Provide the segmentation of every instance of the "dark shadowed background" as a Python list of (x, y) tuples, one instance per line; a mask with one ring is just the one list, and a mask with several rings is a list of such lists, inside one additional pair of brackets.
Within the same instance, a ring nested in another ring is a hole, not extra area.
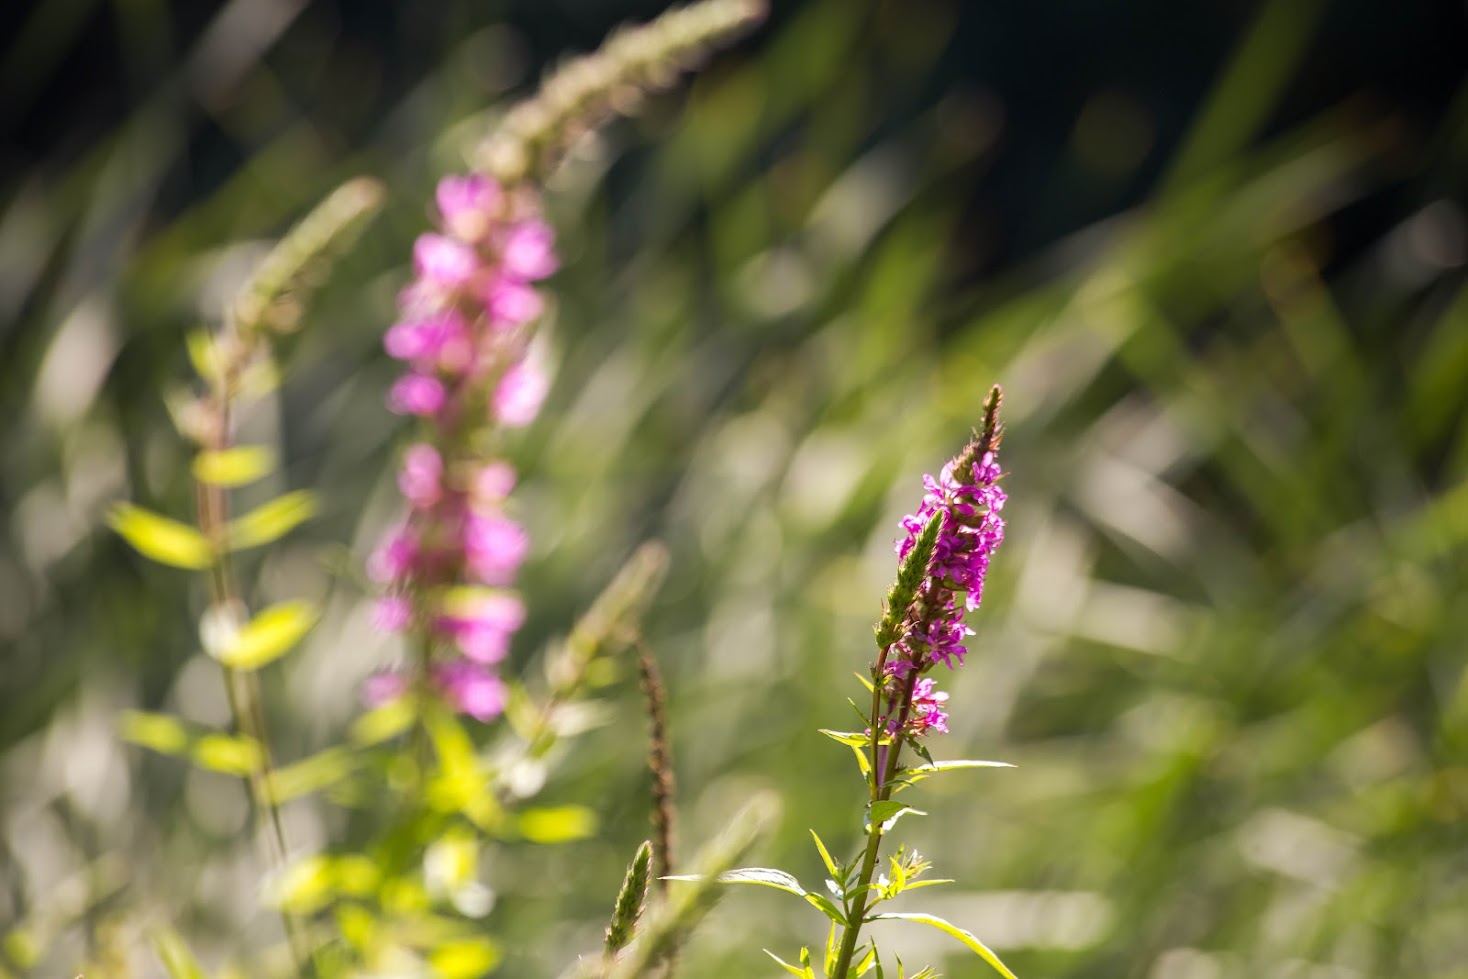
[[(551, 336), (558, 374), (544, 415), (515, 446), (520, 512), (536, 539), (512, 669), (565, 629), (640, 539), (666, 540), (675, 563), (646, 628), (667, 673), (686, 850), (757, 786), (775, 787), (787, 803), (780, 832), (755, 859), (820, 881), (807, 826), (844, 852), (857, 843), (861, 788), (845, 751), (814, 732), (848, 725), (902, 514), (916, 508), (921, 480), (961, 444), (990, 382), (1006, 385), (1009, 524), (967, 666), (949, 680), (952, 733), (933, 744), (938, 757), (1002, 757), (1019, 768), (935, 779), (916, 791), (929, 815), (898, 828), (955, 881), (920, 903), (984, 936), (1020, 975), (1158, 979), (1468, 977), (1468, 313), (1467, 309), (1468, 17), (1462, 3), (1341, 0), (1166, 2), (778, 2), (765, 26), (571, 156), (546, 191), (564, 257)], [(189, 453), (171, 427), (163, 398), (189, 380), (184, 333), (211, 322), (270, 240), (344, 178), (365, 172), (387, 183), (387, 211), (334, 270), (282, 357), (287, 383), (241, 421), (247, 435), (279, 444), (285, 468), (263, 492), (306, 487), (322, 493), (323, 515), (242, 569), (258, 601), (306, 594), (328, 609), (306, 646), (263, 676), (278, 754), (297, 758), (337, 740), (358, 711), (356, 683), (399, 652), (369, 627), (359, 565), (395, 506), (389, 468), (401, 426), (381, 406), (394, 370), (379, 346), (435, 181), (549, 67), (659, 3), (52, 0), (0, 9), (0, 976), (158, 974), (141, 935), (159, 920), (176, 924), (212, 969), (280, 936), (257, 898), (264, 861), (238, 783), (120, 742), (118, 713), (140, 707), (223, 726), (223, 691), (195, 633), (203, 590), (188, 574), (146, 564), (101, 524), (108, 505), (125, 498), (184, 518), (190, 512)], [(642, 725), (635, 682), (607, 688), (610, 725), (561, 758), (544, 796), (598, 809), (598, 834), (560, 847), (506, 846), (486, 870), (507, 975), (554, 974), (598, 938), (628, 854), (645, 834)], [(777, 974), (761, 951), (822, 942), (824, 920), (790, 896), (738, 890), (687, 950), (685, 975)], [(291, 845), (306, 853), (359, 831), (341, 806), (309, 799), (287, 809)], [(878, 932), (907, 959), (978, 977), (987, 968), (941, 935)]]

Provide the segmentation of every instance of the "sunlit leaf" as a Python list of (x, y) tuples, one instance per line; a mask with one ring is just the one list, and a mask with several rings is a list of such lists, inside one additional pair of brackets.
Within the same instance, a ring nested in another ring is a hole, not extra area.
[(177, 755), (187, 750), (191, 735), (178, 719), (170, 715), (138, 711), (126, 711), (120, 717), (121, 736), (127, 741), (164, 754)]
[(764, 949), (765, 954), (769, 956), (789, 973), (802, 979), (814, 979), (814, 973), (807, 967), (804, 968), (795, 966), (785, 961), (767, 949)]
[(369, 710), (354, 721), (349, 731), (352, 742), (364, 747), (378, 744), (405, 732), (411, 727), (415, 719), (412, 698), (404, 696), (382, 706)]
[(216, 381), (219, 375), (219, 357), (212, 337), (206, 328), (188, 331), (185, 339), (186, 347), (191, 364), (199, 377), (212, 383)]
[(208, 734), (200, 738), (193, 747), (191, 754), (193, 761), (201, 767), (230, 775), (245, 776), (258, 772), (262, 768), (264, 756), (260, 746), (254, 739), (241, 735)]
[(518, 827), (522, 836), (531, 842), (552, 844), (584, 839), (594, 835), (599, 825), (598, 817), (594, 811), (584, 806), (569, 805), (527, 809), (518, 818)]
[(334, 894), (332, 864), (330, 858), (320, 855), (312, 855), (294, 861), (282, 871), (271, 890), (273, 903), (283, 910), (296, 914), (311, 914), (329, 903)]
[(870, 916), (867, 920), (907, 920), (925, 924), (938, 929), (956, 938), (972, 950), (1008, 979), (1017, 979), (1014, 975), (991, 950), (972, 934), (937, 916), (921, 913), (889, 912)]
[(954, 770), (984, 768), (1011, 768), (1016, 767), (1009, 763), (994, 761), (972, 760), (952, 760), (935, 762), (903, 770), (894, 781), (894, 792), (939, 773)]
[(152, 945), (170, 979), (205, 979), (205, 974), (196, 957), (181, 937), (171, 929), (161, 927), (152, 933)]
[(163, 564), (191, 570), (205, 569), (213, 563), (214, 555), (207, 539), (195, 528), (129, 503), (119, 503), (113, 507), (108, 516), (108, 524), (142, 555)]
[(261, 505), (230, 522), (227, 535), (230, 548), (236, 550), (246, 549), (274, 542), (317, 513), (316, 495), (306, 489), (291, 492)]
[[(818, 729), (820, 733), (840, 743), (856, 747), (862, 747), (869, 746), (871, 742), (871, 735), (858, 732), (843, 732), (826, 729)], [(890, 743), (890, 739), (884, 737), (878, 742), (884, 745)]]
[(503, 956), (496, 944), (486, 937), (478, 937), (439, 945), (430, 955), (429, 960), (434, 972), (445, 979), (468, 979), (488, 973), (496, 967)]
[(832, 858), (822, 840), (814, 830), (810, 830), (811, 835), (817, 847), (824, 864), (830, 874), (834, 877), (840, 877), (840, 872), (838, 866)]
[(239, 486), (253, 482), (267, 475), (274, 470), (276, 463), (275, 454), (270, 448), (263, 446), (237, 446), (226, 449), (202, 451), (196, 455), (192, 465), (192, 473), (197, 481), (222, 486)]
[(917, 815), (925, 815), (927, 813), (905, 804), (888, 800), (883, 800), (872, 804), (869, 808), (868, 819), (873, 824), (880, 824), (883, 832), (889, 831), (904, 814), (911, 813)]
[(241, 628), (230, 643), (217, 654), (219, 661), (229, 667), (242, 670), (255, 670), (275, 660), (293, 648), (317, 621), (318, 611), (311, 602), (296, 600), (276, 604), (263, 610)]
[(356, 761), (352, 754), (340, 747), (333, 747), (289, 765), (273, 769), (269, 777), (271, 797), (277, 804), (330, 787), (355, 770)]
[(8, 960), (23, 969), (31, 969), (41, 957), (42, 950), (31, 930), (23, 927), (17, 927), (6, 933), (0, 944), (0, 949)]

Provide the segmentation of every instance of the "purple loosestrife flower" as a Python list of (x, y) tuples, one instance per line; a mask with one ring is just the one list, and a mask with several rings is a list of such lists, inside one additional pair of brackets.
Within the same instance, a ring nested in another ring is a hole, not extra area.
[[(524, 606), (510, 588), (530, 546), (526, 531), (505, 512), (505, 501), (517, 481), (514, 469), (504, 460), (483, 457), (494, 430), (526, 426), (535, 420), (549, 386), (549, 378), (526, 351), (545, 302), (534, 284), (557, 270), (553, 231), (540, 217), (537, 199), (525, 189), (506, 189), (484, 176), (449, 176), (437, 188), (438, 231), (420, 235), (413, 248), (414, 279), (399, 295), (400, 318), (384, 335), (385, 351), (408, 368), (389, 390), (388, 406), (393, 412), (422, 418), (420, 438), (403, 453), (397, 483), (407, 505), (406, 519), (391, 530), (368, 562), (369, 575), (388, 590), (374, 608), (373, 621), (380, 630), (416, 634), (422, 654), (417, 679), (457, 710), (486, 722), (502, 712), (506, 690), (492, 667), (507, 655), (511, 638), (525, 620)], [(375, 705), (397, 698), (415, 687), (402, 673), (374, 674), (364, 689), (364, 698)]]
[(951, 669), (962, 665), (967, 651), (964, 641), (973, 634), (964, 621), (965, 612), (979, 608), (991, 557), (1004, 538), (1003, 507), (1007, 498), (999, 483), (1002, 473), (996, 457), (1003, 431), (997, 417), (1002, 395), (996, 386), (985, 403), (985, 424), (958, 456), (945, 465), (938, 476), (924, 475), (925, 494), (918, 510), (901, 521), (905, 536), (895, 544), (902, 566), (878, 632), (880, 656), (873, 680), (881, 684), (882, 700), (879, 721), (891, 736), (921, 737), (932, 731), (947, 732), (946, 693), (937, 692), (934, 680), (925, 676), (938, 662)]

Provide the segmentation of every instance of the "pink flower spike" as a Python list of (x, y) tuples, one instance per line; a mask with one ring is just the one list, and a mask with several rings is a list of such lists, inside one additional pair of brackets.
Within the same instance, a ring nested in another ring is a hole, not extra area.
[(533, 219), (515, 225), (509, 229), (500, 252), (502, 268), (510, 275), (523, 280), (539, 280), (553, 274), (559, 265), (554, 250), (554, 233), (548, 224), (538, 219)]
[(381, 631), (391, 633), (400, 633), (408, 627), (412, 618), (412, 604), (406, 596), (398, 595), (389, 595), (378, 598), (375, 604), (372, 617), (372, 625)]
[(463, 543), (466, 564), (471, 572), (483, 583), (496, 586), (509, 584), (528, 552), (529, 537), (517, 523), (500, 516), (488, 516), (470, 513), (465, 518)]
[(510, 367), (501, 379), (493, 395), (493, 414), (499, 422), (508, 427), (523, 427), (531, 423), (538, 415), (549, 386), (548, 378), (530, 361), (523, 361)]
[(446, 698), (454, 708), (483, 722), (491, 720), (502, 712), (506, 701), (506, 688), (500, 678), (478, 665), (464, 661), (442, 664), (435, 670), (435, 677)]
[(473, 490), (475, 501), (486, 504), (498, 503), (508, 497), (516, 483), (517, 475), (513, 467), (508, 463), (496, 460), (486, 464), (474, 475)]
[(494, 180), (478, 175), (461, 176), (451, 175), (441, 179), (436, 188), (436, 202), (446, 230), (461, 241), (476, 243), (484, 239), (492, 226), (495, 216), (501, 205), (503, 196), (500, 186)]
[(362, 684), (361, 695), (364, 705), (370, 708), (381, 707), (396, 700), (406, 692), (408, 685), (407, 678), (400, 673), (388, 671), (372, 673)]
[(513, 328), (533, 321), (540, 317), (544, 310), (544, 301), (536, 290), (515, 278), (497, 277), (487, 288), (484, 299), (494, 325), (502, 329)]
[(463, 315), (455, 310), (445, 310), (424, 317), (400, 321), (389, 329), (384, 338), (384, 348), (390, 356), (422, 366), (432, 364), (446, 344), (457, 339), (460, 343), (468, 330)]
[(406, 578), (418, 555), (417, 543), (405, 528), (398, 528), (388, 534), (367, 562), (367, 570), (370, 578), (380, 584), (387, 584)]
[(420, 443), (412, 446), (406, 450), (398, 477), (398, 486), (403, 495), (415, 508), (426, 509), (437, 503), (442, 496), (443, 463), (438, 451), (431, 445)]
[(450, 291), (459, 289), (468, 284), (478, 271), (480, 266), (479, 257), (471, 247), (452, 238), (434, 234), (422, 234), (416, 240), (414, 246), (414, 268), (420, 279), (442, 290)]
[(388, 408), (395, 413), (427, 417), (435, 415), (441, 410), (446, 400), (446, 392), (442, 383), (437, 378), (417, 373), (408, 373), (394, 383), (388, 394)]

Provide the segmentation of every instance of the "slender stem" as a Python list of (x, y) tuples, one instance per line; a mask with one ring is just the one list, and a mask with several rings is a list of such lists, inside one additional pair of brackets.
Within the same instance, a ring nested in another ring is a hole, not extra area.
[[(268, 837), (272, 844), (272, 861), (278, 871), (283, 871), (289, 851), (280, 810), (273, 788), (273, 765), (258, 682), (254, 676), (225, 666), (223, 670), (228, 700), (236, 728), (259, 747), (260, 763), (246, 778), (251, 790), (252, 804), (257, 824), (269, 826)], [(228, 496), (221, 485), (200, 481), (195, 484), (198, 521), (201, 531), (214, 548), (214, 559), (208, 572), (212, 605), (232, 615), (243, 606), (234, 577), (227, 544)], [(230, 386), (227, 382), (215, 388), (211, 395), (217, 424), (206, 448), (215, 452), (230, 446)], [(298, 975), (305, 975), (310, 951), (300, 924), (292, 914), (282, 909), (281, 917)]]
[[(870, 820), (867, 845), (839, 951), (831, 979), (846, 979), (859, 938), (868, 903), (871, 882), (879, 855), (882, 832), (880, 821)], [(880, 751), (883, 731), (887, 727), (880, 714), (885, 666), (891, 647), (882, 647), (873, 675), (873, 699), (870, 717), (872, 729), (870, 746), (871, 764), (869, 780), (870, 801), (874, 803), (888, 799), (891, 793), (891, 778), (895, 772), (902, 742), (894, 737), (884, 759)], [(905, 708), (902, 722), (907, 721)]]

